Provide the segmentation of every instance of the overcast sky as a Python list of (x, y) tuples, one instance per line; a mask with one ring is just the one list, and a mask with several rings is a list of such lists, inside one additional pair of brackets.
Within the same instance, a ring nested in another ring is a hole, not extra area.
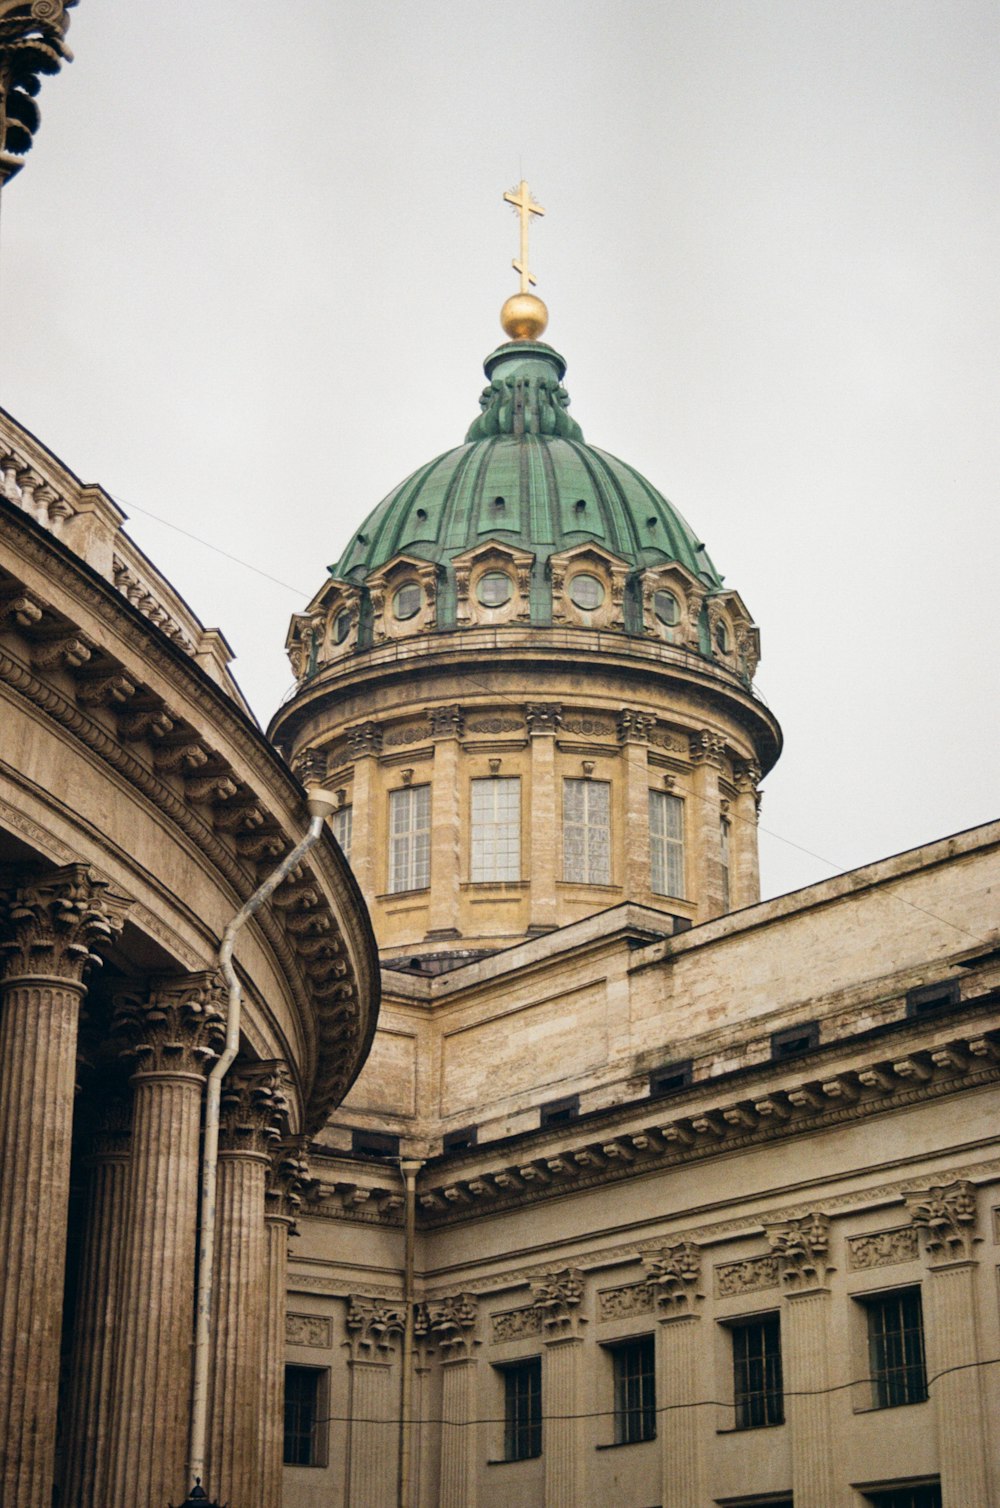
[[(0, 401), (87, 481), (100, 481), (130, 512), (129, 530), (208, 624), (221, 625), (238, 653), (237, 676), (263, 723), (292, 682), (282, 647), (290, 613), (302, 607), (370, 508), (415, 466), (459, 442), (478, 409), (482, 358), (499, 342), (498, 307), (515, 285), (516, 220), (500, 196), (523, 175), (548, 213), (533, 234), (532, 260), (584, 437), (636, 465), (687, 517), (762, 628), (761, 689), (785, 728), (785, 753), (766, 783), (761, 844), (764, 892), (774, 894), (995, 817), (1000, 718), (997, 690), (1000, 181), (1000, 5), (969, 0), (655, 0), (554, 0), (531, 8), (453, 0), (80, 1), (70, 32), (77, 61), (42, 90), (43, 123), (27, 168), (4, 195), (0, 271)], [(281, 578), (290, 591), (143, 517), (141, 507)]]

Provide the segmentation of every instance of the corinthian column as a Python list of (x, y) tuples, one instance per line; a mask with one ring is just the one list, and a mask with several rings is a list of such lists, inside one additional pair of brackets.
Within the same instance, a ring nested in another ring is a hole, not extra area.
[(700, 1305), (701, 1252), (693, 1242), (683, 1242), (643, 1258), (660, 1322), (657, 1375), (657, 1430), (661, 1444), (661, 1501), (673, 1508), (701, 1508), (705, 1501), (703, 1477), (703, 1440), (706, 1410), (692, 1406), (707, 1396), (700, 1383), (701, 1332)]
[(761, 775), (759, 766), (749, 762), (736, 762), (734, 773), (737, 794), (733, 811), (731, 874), (732, 906), (736, 909), (754, 904), (760, 899), (758, 840), (758, 814), (760, 797), (757, 788)]
[(426, 1330), (441, 1357), (442, 1373), (442, 1409), (439, 1508), (475, 1508), (477, 1497), (477, 1466), (478, 1444), (477, 1428), (473, 1422), (477, 1415), (475, 1382), (478, 1365), (473, 1353), (480, 1342), (477, 1336), (478, 1300), (472, 1295), (461, 1293), (428, 1302), (426, 1306)]
[(130, 1105), (116, 1098), (105, 1107), (102, 1127), (95, 1135), (88, 1162), (90, 1173), (73, 1341), (66, 1460), (65, 1499), (74, 1508), (102, 1508), (106, 1500), (105, 1479), (110, 1412), (113, 1339), (119, 1289), (130, 1137)]
[(74, 864), (21, 884), (1, 898), (3, 981), (0, 991), (0, 1271), (0, 1501), (22, 1508), (49, 1508), (53, 1486), (57, 1398), (78, 1022), (84, 976), (95, 946), (109, 941), (122, 925), (126, 907), (86, 865)]
[(834, 1459), (830, 1410), (829, 1356), (831, 1352), (829, 1272), (829, 1220), (823, 1214), (812, 1214), (767, 1230), (772, 1251), (777, 1256), (787, 1299), (783, 1338), (784, 1378), (788, 1399), (788, 1417), (791, 1428), (793, 1499), (815, 1508), (835, 1508), (843, 1496)]
[(581, 1272), (569, 1268), (554, 1272), (533, 1286), (533, 1307), (541, 1311), (546, 1350), (543, 1385), (544, 1413), (548, 1420), (543, 1425), (543, 1450), (545, 1465), (545, 1508), (576, 1508), (587, 1499), (586, 1465), (589, 1458), (584, 1441), (582, 1413), (582, 1326), (587, 1322), (582, 1312), (584, 1284)]
[(265, 1188), (270, 1142), (278, 1135), (277, 1122), (286, 1108), (276, 1064), (268, 1063), (245, 1067), (227, 1077), (222, 1092), (218, 1168), (214, 1290), (212, 1308), (207, 1481), (216, 1500), (251, 1508), (261, 1487), (264, 1450), (261, 1413), (265, 1354), (267, 1255), (264, 1224)]
[(398, 1393), (392, 1387), (393, 1365), (404, 1326), (404, 1312), (402, 1304), (351, 1295), (347, 1318), (349, 1358), (348, 1508), (392, 1508), (395, 1503), (399, 1452)]
[(979, 1239), (976, 1188), (966, 1179), (906, 1196), (912, 1222), (922, 1233), (925, 1256), (928, 1263), (926, 1341), (928, 1374), (936, 1421), (943, 1508), (960, 1508), (992, 1501), (987, 1469), (989, 1442), (982, 1392), (981, 1369), (974, 1364), (982, 1358), (977, 1321), (974, 1246)]
[(125, 1054), (133, 1059), (133, 1118), (118, 1323), (115, 1344), (108, 1501), (158, 1505), (183, 1500), (190, 1400), (201, 1105), (205, 1074), (223, 1042), (222, 991), (216, 974), (208, 972), (156, 981), (149, 995), (118, 1000), (114, 1027), (126, 1040)]
[(265, 1197), (265, 1240), (264, 1363), (259, 1427), (262, 1444), (262, 1459), (259, 1485), (248, 1508), (276, 1508), (281, 1502), (282, 1492), (285, 1340), (285, 1321), (287, 1306), (288, 1239), (294, 1228), (294, 1217), (300, 1203), (300, 1189), (309, 1172), (305, 1158), (306, 1138), (286, 1140), (272, 1148)]

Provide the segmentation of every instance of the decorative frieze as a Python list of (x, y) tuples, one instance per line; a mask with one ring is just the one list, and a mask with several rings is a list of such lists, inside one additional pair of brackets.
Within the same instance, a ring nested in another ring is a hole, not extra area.
[(522, 732), (525, 725), (523, 719), (511, 717), (494, 716), (480, 719), (467, 723), (467, 732), (478, 734), (491, 734), (495, 735), (509, 733)]
[(854, 1271), (860, 1271), (917, 1260), (919, 1253), (918, 1229), (912, 1226), (885, 1231), (849, 1236), (846, 1240), (848, 1269)]
[(533, 1305), (512, 1310), (495, 1313), (491, 1318), (492, 1338), (494, 1342), (507, 1342), (542, 1334), (542, 1312)]
[(349, 1296), (346, 1323), (351, 1360), (391, 1360), (395, 1353), (396, 1344), (405, 1329), (405, 1309), (401, 1302), (390, 1302), (377, 1298), (353, 1295)]
[(327, 1317), (290, 1312), (285, 1314), (285, 1339), (287, 1344), (312, 1348), (327, 1349), (331, 1348), (331, 1320)]
[(933, 1186), (927, 1190), (905, 1195), (912, 1224), (923, 1233), (925, 1250), (931, 1266), (972, 1259), (974, 1245), (982, 1239), (978, 1232), (978, 1212), (975, 1186), (969, 1180), (959, 1180), (946, 1186)]
[(635, 1316), (652, 1313), (654, 1309), (654, 1297), (649, 1281), (644, 1280), (639, 1282), (608, 1289), (599, 1290), (597, 1296), (597, 1318), (600, 1323), (631, 1318)]
[(778, 1258), (772, 1255), (765, 1255), (715, 1265), (715, 1293), (718, 1298), (734, 1297), (749, 1293), (777, 1288), (780, 1284), (780, 1272)]
[(562, 727), (563, 732), (590, 737), (610, 737), (613, 731), (612, 725), (602, 719), (585, 716), (575, 718), (567, 718), (563, 720)]
[(818, 1212), (766, 1229), (771, 1249), (778, 1261), (779, 1271), (785, 1287), (791, 1292), (825, 1286), (833, 1267), (829, 1260), (830, 1222), (827, 1216)]

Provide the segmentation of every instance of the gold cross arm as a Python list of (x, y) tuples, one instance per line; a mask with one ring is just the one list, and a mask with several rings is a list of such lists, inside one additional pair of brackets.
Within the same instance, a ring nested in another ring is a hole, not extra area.
[(504, 201), (512, 205), (519, 214), (520, 224), (520, 257), (512, 261), (513, 269), (519, 273), (521, 281), (521, 292), (527, 292), (530, 286), (536, 284), (536, 279), (529, 269), (528, 260), (528, 236), (531, 215), (544, 215), (545, 209), (532, 199), (528, 186), (523, 179), (516, 190), (506, 191), (503, 196)]

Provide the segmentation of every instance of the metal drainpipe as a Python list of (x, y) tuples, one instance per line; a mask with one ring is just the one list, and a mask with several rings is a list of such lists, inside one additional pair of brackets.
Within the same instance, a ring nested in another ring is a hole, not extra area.
[(242, 995), (232, 958), (237, 934), (320, 838), (326, 818), (335, 810), (335, 799), (316, 787), (308, 792), (306, 805), (311, 818), (307, 832), (227, 925), (218, 952), (218, 965), (229, 988), (225, 1047), (207, 1079), (206, 1089), (200, 1206), (200, 1236), (198, 1261), (189, 1452), (189, 1476), (196, 1487), (203, 1479), (206, 1447), (211, 1318), (213, 1295), (218, 1145), (222, 1080), (236, 1056), (239, 1045)]
[(411, 1508), (412, 1446), (411, 1409), (414, 1336), (414, 1266), (416, 1178), (423, 1165), (423, 1161), (402, 1159), (399, 1163), (405, 1187), (404, 1286), (404, 1322), (401, 1381), (399, 1499), (399, 1508)]

